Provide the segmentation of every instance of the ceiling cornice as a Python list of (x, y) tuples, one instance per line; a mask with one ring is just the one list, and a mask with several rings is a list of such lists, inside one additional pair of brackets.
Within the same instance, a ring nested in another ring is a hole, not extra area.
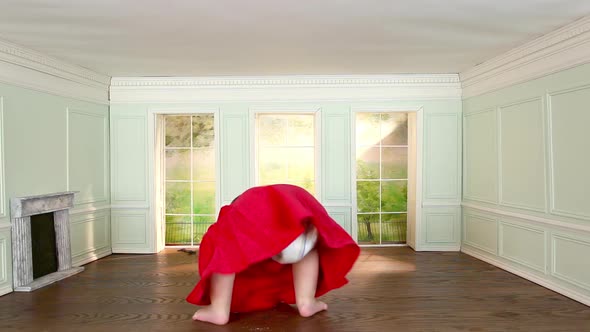
[(413, 74), (408, 74), (404, 75), (356, 75), (346, 76), (342, 75), (324, 76), (288, 76), (216, 77), (113, 77), (111, 81), (111, 86), (116, 87), (173, 87), (177, 86), (182, 87), (264, 87), (289, 86), (293, 87), (306, 86), (369, 86), (390, 85), (401, 86), (434, 85), (449, 84), (453, 86), (459, 82), (458, 76), (454, 74), (437, 74), (433, 75)]
[(229, 77), (112, 77), (110, 93), (112, 102), (134, 102), (241, 101), (287, 101), (310, 100), (393, 99), (439, 99), (460, 98), (461, 94), (459, 77), (455, 74), (436, 74), (432, 75), (414, 74), (401, 75), (291, 76)]
[(0, 81), (25, 87), (40, 91), (92, 102), (108, 103), (108, 88), (110, 81), (110, 76), (97, 73), (88, 69), (62, 61), (5, 41), (0, 41), (0, 77)]
[(471, 97), (537, 78), (590, 62), (590, 15), (525, 44), (463, 72), (459, 74), (462, 84), (464, 98)]

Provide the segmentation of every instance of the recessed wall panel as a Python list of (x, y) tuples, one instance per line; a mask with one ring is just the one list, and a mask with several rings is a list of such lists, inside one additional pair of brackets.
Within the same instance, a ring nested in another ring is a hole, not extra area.
[(552, 213), (587, 219), (590, 219), (590, 177), (587, 172), (590, 168), (590, 131), (587, 127), (590, 123), (590, 86), (578, 89), (570, 90), (551, 94), (549, 98), (550, 109), (552, 185)]
[(555, 277), (590, 291), (590, 258), (590, 239), (583, 240), (567, 236), (558, 235), (554, 235), (552, 239), (553, 251), (553, 266), (552, 273)]
[(453, 243), (458, 242), (458, 231), (459, 223), (458, 224), (459, 217), (456, 208), (439, 207), (441, 208), (428, 208), (424, 210), (424, 218), (425, 242), (429, 244)]
[(500, 122), (500, 134), (501, 204), (515, 207), (535, 210), (543, 212), (546, 207), (546, 200), (545, 143), (542, 99), (538, 98), (513, 104), (499, 108)]
[(77, 259), (95, 251), (107, 248), (110, 250), (110, 223), (109, 216), (104, 213), (96, 215), (90, 215), (74, 219), (80, 219), (71, 222), (71, 249), (73, 259)]
[(535, 270), (545, 273), (546, 269), (546, 240), (545, 231), (527, 226), (515, 224), (507, 222), (500, 222), (500, 246), (499, 255), (505, 258), (526, 266)]
[(497, 177), (498, 171), (496, 133), (496, 118), (494, 110), (489, 110), (466, 115), (464, 118), (464, 164), (465, 198), (493, 203), (497, 203), (498, 184)]
[(352, 221), (351, 208), (347, 207), (325, 207), (330, 216), (343, 228), (350, 234), (352, 234)]
[(463, 218), (464, 222), (464, 243), (493, 254), (497, 254), (497, 244), (498, 240), (497, 221), (495, 218), (467, 212), (465, 213)]
[(131, 116), (117, 115), (112, 117), (112, 139), (113, 143), (112, 147), (113, 183), (112, 195), (113, 203), (128, 204), (131, 202), (146, 202), (147, 172), (147, 165), (146, 146), (147, 142), (145, 117), (141, 116)]
[(323, 201), (325, 203), (329, 203), (350, 204), (351, 192), (351, 172), (350, 127), (350, 112), (332, 112), (322, 111), (322, 141), (321, 150), (323, 155), (321, 159), (324, 166), (321, 173)]
[(250, 167), (249, 130), (249, 120), (247, 112), (239, 113), (225, 113), (221, 112), (221, 126), (220, 130), (221, 136), (221, 160), (222, 172), (221, 176), (222, 196), (221, 198), (222, 204), (228, 204), (249, 187)]
[(118, 252), (119, 249), (127, 250), (130, 249), (148, 249), (149, 241), (147, 237), (148, 236), (148, 232), (146, 228), (147, 222), (147, 213), (143, 211), (127, 210), (118, 210), (112, 212), (112, 224), (113, 252)]
[(12, 264), (11, 241), (11, 232), (8, 230), (0, 230), (0, 295), (8, 293), (12, 291)]
[(424, 196), (424, 200), (436, 199), (459, 200), (459, 183), (458, 178), (460, 174), (459, 168), (460, 162), (460, 150), (459, 139), (460, 135), (459, 120), (459, 114), (426, 114), (424, 120), (425, 124), (424, 131), (425, 138), (424, 153), (424, 185), (425, 189)]
[(107, 117), (106, 113), (96, 113), (74, 109), (68, 109), (68, 190), (76, 191), (80, 192), (75, 195), (76, 204), (90, 203), (107, 201), (108, 195), (108, 162), (108, 132)]

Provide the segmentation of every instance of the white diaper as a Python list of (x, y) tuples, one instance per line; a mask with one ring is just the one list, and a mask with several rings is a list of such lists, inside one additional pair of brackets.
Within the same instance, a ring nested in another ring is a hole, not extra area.
[(298, 262), (314, 248), (317, 241), (317, 230), (314, 225), (310, 223), (307, 227), (305, 231), (300, 235), (283, 250), (278, 254), (272, 257), (272, 259), (282, 264), (292, 264)]

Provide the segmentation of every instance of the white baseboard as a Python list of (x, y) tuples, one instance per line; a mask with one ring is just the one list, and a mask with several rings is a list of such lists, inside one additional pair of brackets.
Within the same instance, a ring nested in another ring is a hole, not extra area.
[(148, 248), (117, 248), (113, 247), (112, 249), (112, 253), (115, 254), (154, 254), (157, 253)]
[(461, 251), (461, 246), (459, 245), (426, 245), (422, 244), (422, 245), (417, 246), (417, 248), (413, 248), (417, 251), (440, 251), (457, 252)]
[(574, 290), (564, 287), (550, 280), (545, 279), (498, 260), (485, 254), (480, 253), (473, 249), (464, 246), (460, 248), (462, 252), (500, 268), (549, 289), (568, 297), (590, 307), (590, 297)]
[(72, 265), (77, 267), (99, 259), (107, 256), (112, 254), (112, 252), (110, 246), (102, 248), (86, 253), (80, 254), (76, 256), (72, 257)]
[(7, 286), (0, 288), (0, 296), (13, 292), (13, 288), (10, 286)]

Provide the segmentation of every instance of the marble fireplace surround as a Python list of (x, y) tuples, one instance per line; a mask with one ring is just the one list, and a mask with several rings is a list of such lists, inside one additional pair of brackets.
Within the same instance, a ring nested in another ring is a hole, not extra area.
[[(11, 198), (11, 205), (13, 268), (13, 291), (30, 292), (83, 271), (84, 267), (72, 267), (71, 258), (69, 219), (69, 209), (73, 207), (75, 191), (68, 191), (43, 195)], [(58, 271), (33, 280), (32, 240), (31, 235), (31, 216), (53, 212), (58, 262)]]

